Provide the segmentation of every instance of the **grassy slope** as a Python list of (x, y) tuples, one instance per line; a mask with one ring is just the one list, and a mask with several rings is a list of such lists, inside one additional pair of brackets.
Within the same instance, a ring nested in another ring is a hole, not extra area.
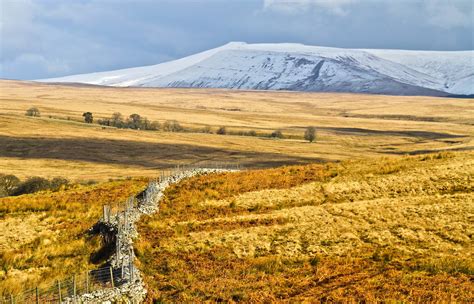
[(91, 186), (78, 185), (70, 189), (53, 192), (43, 192), (15, 197), (0, 198), (0, 297), (39, 285), (47, 285), (53, 283), (55, 279), (63, 279), (75, 273), (96, 267), (91, 261), (91, 256), (98, 251), (101, 246), (100, 241), (97, 237), (89, 237), (86, 232), (101, 217), (102, 205), (125, 201), (129, 197), (141, 191), (146, 184), (146, 180), (128, 180), (122, 181), (107, 182)]
[[(250, 167), (263, 167), (320, 160), (337, 160), (409, 153), (422, 153), (434, 150), (455, 149), (473, 149), (474, 128), (472, 121), (474, 106), (472, 99), (460, 99), (369, 95), (209, 90), (79, 87), (38, 84), (0, 80), (0, 147), (0, 171), (20, 176), (37, 175), (48, 177), (66, 175), (72, 178), (105, 180), (116, 177), (153, 175), (156, 170), (173, 164), (206, 161), (221, 161), (241, 162)], [(92, 111), (96, 119), (110, 116), (116, 110), (125, 115), (138, 113), (152, 120), (163, 121), (174, 118), (187, 127), (198, 128), (208, 124), (214, 131), (223, 124), (230, 130), (255, 130), (261, 134), (268, 134), (277, 128), (296, 139), (274, 140), (250, 137), (189, 133), (175, 133), (120, 130), (75, 122), (86, 111)], [(309, 144), (301, 139), (305, 126), (314, 125), (318, 130), (317, 143)], [(38, 119), (24, 117), (25, 110), (34, 105), (39, 106), (43, 117)]]
[(469, 217), (473, 214), (474, 186), (474, 153), (455, 153), (401, 158), (343, 162), (339, 164), (315, 165), (197, 177), (170, 188), (158, 214), (144, 221), (139, 229), (143, 236), (136, 249), (151, 293), (149, 300), (158, 299), (165, 302), (244, 301), (275, 301), (290, 302), (315, 299), (338, 301), (344, 300), (369, 301), (393, 299), (408, 301), (469, 301), (474, 295), (472, 280), (474, 273), (472, 237), (473, 229)]

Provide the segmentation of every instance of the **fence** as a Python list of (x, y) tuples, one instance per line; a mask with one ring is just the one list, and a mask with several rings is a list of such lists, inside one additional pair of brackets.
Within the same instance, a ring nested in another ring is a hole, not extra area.
[[(111, 237), (110, 233), (103, 235), (106, 242), (115, 242), (115, 253), (114, 257), (111, 261), (111, 265), (79, 274), (57, 282), (46, 287), (37, 287), (8, 297), (0, 298), (0, 304), (7, 303), (11, 304), (16, 303), (53, 303), (74, 302), (81, 295), (108, 288), (119, 287), (127, 283), (133, 283), (138, 272), (133, 263), (134, 257), (133, 249), (129, 246), (124, 246), (122, 232), (131, 228), (134, 221), (129, 217), (136, 215), (137, 209), (141, 203), (149, 202), (155, 194), (156, 188), (150, 187), (136, 197), (131, 197), (123, 203), (112, 204), (103, 206), (103, 214), (102, 218), (99, 222), (116, 229)], [(190, 172), (204, 168), (211, 170), (240, 170), (241, 166), (218, 163), (200, 163), (199, 166), (195, 165), (180, 165), (171, 169), (162, 171), (156, 180), (156, 184), (162, 182), (174, 176), (175, 177), (184, 172)]]
[(118, 287), (133, 280), (135, 269), (133, 263), (117, 268), (105, 267), (75, 275), (64, 280), (59, 281), (49, 286), (23, 291), (22, 293), (1, 299), (1, 303), (9, 304), (18, 303), (61, 303), (69, 300), (73, 302), (79, 295), (96, 291), (105, 288)]

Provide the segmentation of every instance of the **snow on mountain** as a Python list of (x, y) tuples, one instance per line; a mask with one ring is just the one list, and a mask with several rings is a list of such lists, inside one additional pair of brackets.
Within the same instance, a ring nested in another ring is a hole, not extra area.
[(115, 86), (164, 87), (192, 87), (279, 90), (372, 93), (403, 95), (436, 95), (441, 96), (451, 94), (469, 95), (474, 93), (474, 51), (445, 52), (431, 51), (380, 50), (364, 49), (347, 49), (309, 46), (298, 44), (248, 44), (240, 42), (233, 42), (223, 46), (177, 60), (150, 66), (40, 80), (46, 82), (68, 82)]

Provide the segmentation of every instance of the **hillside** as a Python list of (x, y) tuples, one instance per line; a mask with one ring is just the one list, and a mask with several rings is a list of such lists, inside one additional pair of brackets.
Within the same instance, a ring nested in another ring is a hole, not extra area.
[(64, 82), (126, 87), (130, 86), (149, 87), (213, 88), (306, 91), (323, 92), (344, 92), (401, 95), (427, 95), (438, 96), (474, 94), (474, 51), (447, 52), (391, 50), (347, 49), (310, 46), (298, 44), (248, 44), (240, 42), (233, 42), (223, 46), (177, 60), (150, 66), (40, 80), (46, 82)]
[(100, 236), (88, 234), (89, 229), (98, 221), (102, 214), (103, 204), (122, 203), (143, 190), (147, 183), (145, 179), (129, 180), (113, 181), (96, 184), (75, 184), (55, 192), (47, 191), (13, 197), (0, 198), (0, 300), (7, 299), (12, 294), (20, 293), (38, 286), (42, 288), (51, 286), (57, 280), (61, 280), (89, 269), (97, 268), (105, 261), (105, 257)]
[[(104, 180), (134, 176), (156, 176), (156, 170), (184, 163), (228, 162), (241, 164), (248, 168), (257, 168), (290, 164), (386, 156), (393, 157), (406, 154), (417, 154), (448, 150), (472, 150), (474, 134), (472, 122), (474, 107), (471, 99), (462, 99), (345, 94), (286, 92), (270, 92), (192, 89), (115, 88), (40, 84), (24, 82), (0, 81), (0, 146), (0, 171), (16, 175), (22, 178), (36, 175), (46, 177), (67, 177), (74, 180)], [(97, 124), (98, 119), (110, 118), (113, 112), (121, 112), (125, 119), (134, 112), (162, 125), (169, 120), (176, 120), (185, 128), (184, 132), (148, 131), (116, 128)], [(316, 126), (318, 140), (310, 144), (302, 139), (306, 126)], [(24, 112), (32, 106), (38, 106), (42, 117), (27, 117)], [(94, 116), (94, 124), (84, 124), (82, 114), (90, 110)], [(270, 139), (270, 134), (276, 130), (281, 130), (284, 139)], [(214, 134), (222, 126), (227, 127), (227, 135)], [(240, 136), (251, 131), (255, 131), (255, 136)], [(203, 133), (203, 129), (208, 127), (210, 133)]]
[(472, 177), (474, 173), (473, 153), (442, 153), (426, 156), (342, 162), (338, 164), (300, 166), (196, 177), (184, 181), (168, 189), (160, 207), (160, 212), (143, 221), (140, 228), (141, 239), (136, 249), (149, 291), (148, 302), (250, 302), (261, 303), (274, 302), (289, 303), (310, 301), (348, 302), (376, 302), (380, 301), (415, 302), (470, 302), (474, 294), (472, 279), (474, 274), (471, 215), (474, 211), (474, 191)]

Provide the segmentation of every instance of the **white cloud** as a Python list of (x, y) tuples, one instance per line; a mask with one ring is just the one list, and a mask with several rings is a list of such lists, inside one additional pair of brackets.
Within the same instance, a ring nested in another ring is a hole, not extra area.
[(344, 16), (348, 14), (348, 7), (357, 0), (264, 0), (264, 10), (273, 10), (293, 14), (303, 12), (310, 10), (316, 10), (321, 9), (338, 16)]

